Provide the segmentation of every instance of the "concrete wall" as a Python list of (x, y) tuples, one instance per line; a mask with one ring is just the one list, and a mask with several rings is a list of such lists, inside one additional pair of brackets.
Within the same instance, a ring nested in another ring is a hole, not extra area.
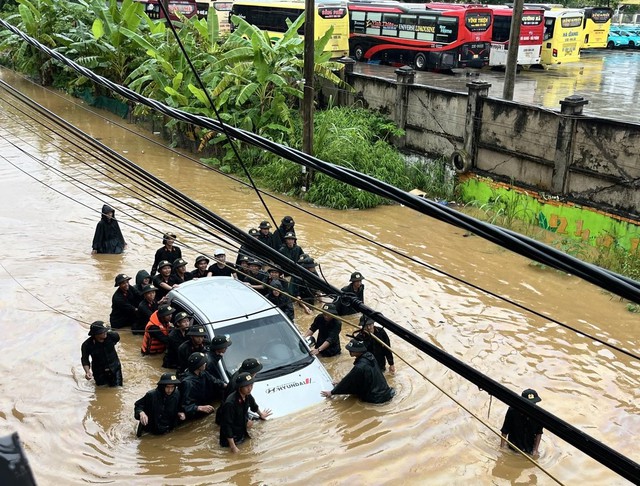
[(640, 125), (582, 115), (582, 108), (588, 101), (574, 96), (561, 101), (561, 110), (554, 110), (488, 97), (488, 83), (468, 82), (469, 93), (463, 93), (413, 84), (414, 72), (407, 67), (396, 70), (397, 80), (393, 81), (355, 73), (347, 65), (345, 79), (356, 90), (341, 101), (346, 104), (357, 102), (390, 116), (407, 132), (396, 144), (404, 149), (435, 157), (451, 157), (460, 171), (477, 171), (501, 180), (636, 218), (640, 212), (640, 193), (637, 189), (640, 178)]

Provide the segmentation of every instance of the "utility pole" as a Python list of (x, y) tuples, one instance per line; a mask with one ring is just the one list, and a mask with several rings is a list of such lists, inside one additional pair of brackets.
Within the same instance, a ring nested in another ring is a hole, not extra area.
[[(314, 103), (314, 47), (315, 35), (314, 31), (315, 9), (315, 0), (305, 0), (304, 44), (304, 57), (303, 74), (304, 78), (302, 116), (303, 118), (303, 150), (306, 154), (313, 155)], [(312, 177), (311, 171), (303, 166), (302, 170), (304, 182), (303, 191), (308, 190)]]
[(517, 59), (523, 12), (524, 0), (514, 0), (509, 39), (509, 44), (503, 91), (503, 99), (508, 100), (513, 100), (517, 68)]

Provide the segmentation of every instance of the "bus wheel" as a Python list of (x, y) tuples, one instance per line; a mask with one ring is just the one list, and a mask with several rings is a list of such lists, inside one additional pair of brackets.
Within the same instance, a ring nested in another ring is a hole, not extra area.
[(354, 56), (356, 60), (360, 62), (364, 60), (364, 50), (361, 45), (356, 45), (353, 52), (354, 52)]
[(423, 53), (419, 53), (415, 56), (414, 60), (414, 64), (417, 70), (424, 70), (426, 67), (427, 62), (426, 57)]
[(450, 157), (450, 160), (456, 172), (462, 174), (468, 172), (471, 168), (472, 164), (471, 162), (471, 158), (467, 152), (463, 150), (455, 150)]
[(609, 41), (607, 44), (607, 48), (610, 49), (614, 49), (615, 44), (614, 43), (613, 41)]

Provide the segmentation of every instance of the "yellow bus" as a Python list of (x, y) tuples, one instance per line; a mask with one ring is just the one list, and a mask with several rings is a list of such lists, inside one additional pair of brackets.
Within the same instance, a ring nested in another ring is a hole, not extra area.
[(232, 8), (233, 2), (232, 0), (227, 1), (225, 0), (197, 0), (197, 8), (198, 18), (207, 18), (208, 14), (214, 9), (218, 19), (219, 31), (220, 35), (225, 35), (229, 34), (230, 30), (229, 14)]
[(583, 11), (579, 9), (554, 9), (544, 11), (545, 23), (544, 37), (541, 55), (541, 65), (550, 65), (561, 64), (579, 61), (583, 38), (582, 35)]
[(603, 49), (607, 47), (609, 30), (610, 30), (613, 10), (607, 7), (584, 7), (583, 32), (583, 49), (601, 48)]
[[(268, 31), (270, 36), (276, 37), (287, 31), (286, 18), (293, 22), (304, 13), (305, 7), (304, 1), (235, 0), (230, 15), (235, 15), (264, 31)], [(315, 6), (315, 16), (314, 33), (316, 39), (320, 39), (333, 25), (332, 37), (325, 50), (332, 53), (332, 58), (339, 58), (347, 56), (349, 51), (349, 21), (347, 5), (346, 1), (329, 1), (324, 2), (316, 1)], [(299, 31), (299, 35), (304, 35), (304, 26)]]

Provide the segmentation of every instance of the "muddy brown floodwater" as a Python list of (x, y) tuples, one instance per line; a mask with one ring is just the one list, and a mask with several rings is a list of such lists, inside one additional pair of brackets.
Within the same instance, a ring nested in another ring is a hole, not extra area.
[[(92, 320), (108, 320), (114, 275), (149, 268), (163, 231), (174, 230), (187, 249), (183, 255), (192, 263), (199, 252), (211, 252), (213, 245), (186, 231), (187, 223), (130, 193), (136, 182), (104, 171), (100, 162), (79, 151), (73, 140), (39, 124), (39, 119), (0, 89), (0, 222), (3, 238), (0, 278), (1, 373), (0, 386), (0, 434), (19, 432), (39, 484), (272, 484), (553, 484), (544, 473), (513, 453), (499, 450), (499, 438), (469, 412), (499, 429), (507, 407), (392, 335), (393, 349), (430, 381), (398, 359), (396, 375), (387, 377), (399, 393), (390, 403), (379, 406), (338, 398), (291, 416), (263, 422), (237, 456), (219, 448), (213, 417), (185, 425), (167, 436), (136, 438), (132, 404), (157, 382), (161, 370), (158, 359), (140, 357), (138, 338), (123, 330), (119, 352), (123, 362), (125, 386), (117, 389), (98, 388), (85, 380), (80, 363), (80, 346)], [(518, 393), (527, 386), (539, 390), (543, 407), (634, 460), (640, 460), (636, 439), (640, 433), (640, 367), (637, 361), (411, 261), (268, 198), (274, 217), (294, 216), (301, 246), (318, 259), (328, 280), (341, 287), (355, 268), (365, 276), (367, 304)], [(402, 253), (499, 294), (640, 355), (638, 316), (627, 311), (621, 300), (571, 276), (533, 266), (530, 261), (452, 227), (397, 205), (365, 211), (330, 211), (290, 201)], [(256, 196), (243, 186), (137, 135), (137, 129), (103, 113), (95, 114), (79, 102), (36, 87), (3, 70), (0, 76), (64, 118), (240, 227), (250, 228), (265, 216)], [(626, 484), (623, 479), (548, 432), (543, 435), (539, 463), (563, 484)], [(123, 255), (90, 255), (91, 240), (102, 202), (113, 204), (130, 247)], [(351, 359), (346, 354), (322, 360), (334, 378), (350, 370)], [(296, 324), (305, 330), (311, 319), (302, 315)]]

